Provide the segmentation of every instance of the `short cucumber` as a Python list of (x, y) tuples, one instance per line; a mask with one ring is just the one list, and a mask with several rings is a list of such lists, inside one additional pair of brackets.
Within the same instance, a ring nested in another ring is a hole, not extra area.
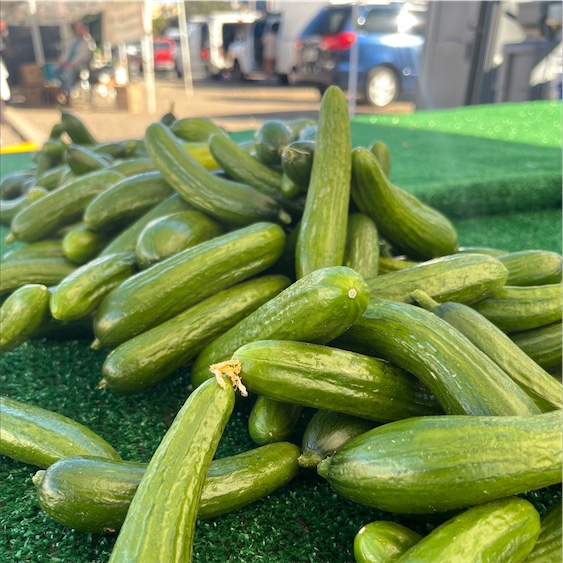
[(404, 253), (413, 259), (424, 260), (452, 254), (458, 249), (458, 240), (456, 228), (447, 217), (435, 209), (425, 204), (421, 200), (391, 183), (385, 175), (376, 157), (368, 149), (360, 147), (352, 150), (352, 185), (351, 194), (360, 211), (372, 217), (378, 227), (381, 236), (394, 246), (399, 252)]
[(65, 175), (70, 169), (69, 165), (65, 163), (58, 166), (52, 168), (47, 171), (40, 176), (36, 181), (34, 185), (36, 187), (42, 187), (48, 190), (52, 190), (60, 186)]
[(391, 172), (392, 160), (391, 154), (388, 145), (381, 141), (375, 141), (370, 144), (368, 148), (370, 151), (376, 158), (380, 166), (383, 173), (386, 177), (389, 177)]
[(535, 286), (505, 286), (483, 300), (473, 305), (476, 310), (503, 331), (510, 334), (520, 331), (533, 329), (548, 325), (562, 320), (563, 305), (562, 298), (562, 286), (560, 283)]
[(55, 319), (66, 321), (79, 319), (88, 315), (96, 310), (106, 295), (115, 287), (136, 273), (136, 258), (134, 253), (122, 253), (100, 257), (92, 260), (83, 265), (59, 282), (52, 292), (50, 300), (50, 307), (52, 315)]
[(396, 560), (406, 551), (421, 540), (423, 536), (401, 524), (391, 521), (375, 521), (367, 524), (359, 530), (354, 539), (353, 549), (356, 563), (390, 563)]
[(283, 149), (281, 156), (281, 165), (283, 171), (301, 191), (307, 191), (309, 184), (313, 162), (313, 158), (315, 150), (315, 141), (296, 140), (292, 142)]
[(34, 243), (22, 245), (12, 250), (7, 251), (2, 257), (2, 262), (5, 262), (9, 260), (22, 260), (30, 258), (41, 258), (64, 257), (64, 255), (61, 240), (57, 239), (49, 239)]
[(458, 416), (418, 417), (382, 425), (349, 441), (332, 456), (319, 463), (317, 470), (339, 494), (352, 501), (385, 511), (402, 514), (428, 514), (459, 509), (561, 483), (561, 449), (562, 439), (561, 410), (533, 416)]
[(89, 149), (83, 146), (70, 144), (67, 148), (65, 155), (65, 161), (73, 173), (79, 176), (100, 169), (107, 168), (108, 164), (108, 160), (104, 156), (100, 155)]
[(110, 563), (129, 561), (152, 563), (159, 561), (177, 563), (191, 560), (195, 527), (202, 492), (207, 472), (222, 434), (234, 408), (235, 396), (233, 387), (222, 379), (223, 387), (214, 379), (206, 382), (190, 395), (176, 416), (173, 423), (154, 453), (132, 501), (110, 557)]
[(280, 163), (282, 149), (292, 141), (293, 132), (289, 126), (285, 121), (277, 119), (267, 119), (254, 131), (254, 143), (257, 157), (264, 163), (270, 165), (275, 165)]
[(256, 340), (271, 339), (287, 339), (323, 343), (328, 342), (343, 332), (355, 322), (365, 309), (368, 297), (367, 287), (362, 277), (351, 269), (342, 266), (321, 269), (310, 274), (292, 284), (278, 295), (263, 305), (228, 331), (206, 346), (197, 357), (192, 367), (192, 385), (197, 386), (213, 375), (209, 370), (209, 365), (229, 360), (234, 352), (243, 345)]
[(184, 140), (194, 142), (208, 142), (212, 135), (219, 135), (227, 138), (228, 134), (223, 128), (219, 126), (210, 119), (199, 117), (188, 117), (176, 120), (170, 127), (171, 131), (178, 137)]
[(449, 414), (486, 415), (530, 415), (540, 413), (539, 409), (520, 387), (489, 358), (463, 335), (445, 321), (430, 312), (409, 304), (378, 300), (372, 300), (360, 318), (337, 340), (336, 344), (385, 360), (416, 376), (432, 391), (445, 412)]
[(562, 282), (562, 265), (563, 259), (560, 253), (542, 250), (523, 250), (525, 251), (514, 252), (498, 257), (499, 261), (507, 268), (509, 274), (505, 285), (514, 286), (531, 286), (547, 284), (554, 284)]
[[(50, 466), (47, 470), (38, 471), (32, 479), (37, 489), (39, 503), (43, 511), (60, 524), (81, 531), (97, 533), (115, 532), (121, 527), (134, 495), (147, 468), (147, 464), (111, 460), (94, 457), (83, 456), (63, 459)], [(265, 497), (289, 482), (297, 475), (299, 448), (293, 444), (280, 442), (211, 461), (204, 484), (198, 511), (198, 519), (213, 518), (236, 510)]]
[(419, 290), (412, 293), (415, 301), (421, 306), (435, 314), (447, 322), (465, 336), (476, 346), (490, 358), (506, 373), (531, 397), (542, 412), (563, 408), (562, 399), (563, 390), (562, 385), (514, 344), (507, 335), (471, 307), (458, 303), (438, 303)]
[(249, 391), (280, 401), (354, 415), (380, 422), (387, 422), (415, 416), (439, 415), (442, 410), (430, 392), (414, 377), (400, 369), (378, 359), (328, 346), (302, 342), (275, 340), (260, 340), (245, 344), (234, 352), (232, 359), (241, 362), (240, 377)]
[(401, 563), (434, 563), (435, 561), (450, 562), (462, 560), (468, 563), (510, 563), (523, 560), (531, 551), (537, 540), (540, 529), (540, 515), (529, 501), (516, 497), (509, 497), (471, 508), (448, 520), (432, 531), (400, 556), (397, 561)]
[(38, 284), (28, 284), (17, 289), (0, 305), (0, 352), (6, 352), (15, 348), (35, 335), (39, 329), (50, 318), (49, 303), (50, 296), (48, 288), (44, 285)]
[(346, 98), (338, 87), (332, 86), (327, 89), (322, 98), (318, 123), (318, 132), (309, 185), (296, 248), (296, 276), (300, 278), (319, 268), (343, 265), (350, 195), (351, 151), (351, 138), (349, 114)]
[(24, 187), (29, 180), (33, 180), (35, 177), (34, 171), (30, 170), (18, 170), (4, 175), (0, 181), (0, 200), (9, 200), (17, 198), (24, 194)]
[(281, 227), (273, 223), (260, 222), (231, 232), (182, 251), (129, 278), (113, 290), (104, 300), (96, 313), (94, 329), (97, 338), (102, 346), (113, 347), (173, 317), (203, 299), (265, 270), (279, 258), (285, 242), (285, 235)]
[(99, 386), (122, 394), (139, 392), (151, 387), (168, 376), (179, 367), (188, 363), (206, 344), (225, 332), (261, 305), (272, 298), (289, 285), (290, 280), (282, 276), (264, 276), (245, 281), (217, 293), (199, 302), (172, 318), (126, 341), (113, 350), (106, 359), (102, 367), (103, 378)]
[(478, 254), (455, 254), (422, 262), (414, 266), (372, 278), (366, 280), (373, 298), (401, 302), (412, 303), (411, 292), (417, 289), (422, 290), (437, 301), (454, 301), (468, 304), (476, 302), (492, 295), (503, 287), (508, 274), (506, 269), (496, 258)]
[(515, 333), (509, 335), (512, 341), (523, 351), (537, 363), (546, 370), (550, 370), (554, 368), (561, 368), (562, 362), (562, 323), (560, 321), (545, 326)]
[(116, 450), (101, 437), (80, 423), (62, 415), (42, 408), (6, 397), (0, 397), (1, 416), (0, 454), (5, 455), (23, 463), (45, 468), (61, 459), (73, 456), (86, 455), (97, 456), (117, 460), (121, 459)]
[(351, 213), (348, 218), (345, 250), (343, 264), (355, 270), (366, 279), (372, 278), (378, 276), (379, 260), (379, 236), (375, 222), (366, 215), (359, 213)]
[(560, 499), (553, 506), (540, 520), (540, 530), (538, 539), (531, 552), (524, 561), (527, 563), (557, 563), (561, 561), (562, 547), (562, 503)]
[(261, 445), (270, 444), (278, 442), (282, 442), (291, 438), (302, 411), (302, 406), (272, 399), (264, 396), (258, 396), (253, 406), (249, 417), (248, 424), (249, 433), (252, 439), (256, 444)]
[(84, 264), (97, 257), (101, 250), (105, 248), (115, 235), (114, 231), (95, 232), (89, 229), (85, 224), (81, 222), (69, 230), (64, 236), (61, 242), (64, 254), (67, 259), (77, 264)]
[(98, 143), (83, 120), (74, 114), (67, 110), (61, 110), (61, 122), (65, 132), (66, 132), (73, 142), (82, 145), (94, 145)]

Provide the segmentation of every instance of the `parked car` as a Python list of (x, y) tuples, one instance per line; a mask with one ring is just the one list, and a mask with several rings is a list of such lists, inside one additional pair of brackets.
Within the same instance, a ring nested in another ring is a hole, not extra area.
[(156, 37), (153, 39), (154, 61), (154, 67), (155, 71), (168, 71), (175, 70), (175, 55), (177, 48), (177, 44), (175, 40), (169, 37)]
[(336, 84), (344, 90), (348, 89), (351, 49), (356, 44), (357, 51), (357, 89), (360, 100), (377, 107), (382, 107), (399, 98), (408, 99), (414, 96), (424, 40), (424, 30), (426, 18), (426, 4), (393, 2), (385, 4), (368, 4), (356, 6), (358, 17), (353, 23), (353, 5), (332, 5), (322, 8), (306, 27), (295, 44), (296, 52), (295, 71), (292, 76), (292, 83), (314, 85), (323, 93), (329, 85)]
[[(192, 79), (199, 80), (208, 78), (208, 71), (206, 65), (201, 56), (202, 30), (205, 20), (200, 18), (188, 21), (187, 26), (188, 44), (190, 59), (190, 66)], [(178, 48), (175, 53), (175, 69), (178, 77), (183, 78), (184, 70), (183, 56), (182, 52), (180, 34), (179, 30), (171, 29), (166, 32), (166, 35), (171, 37), (177, 41)]]

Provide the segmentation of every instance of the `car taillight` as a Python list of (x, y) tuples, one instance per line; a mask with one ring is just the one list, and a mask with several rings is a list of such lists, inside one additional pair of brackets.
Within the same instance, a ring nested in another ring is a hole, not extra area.
[(303, 43), (303, 41), (301, 40), (296, 40), (294, 44), (294, 49), (298, 51), (302, 49)]
[(328, 35), (322, 37), (320, 45), (320, 49), (324, 51), (345, 50), (350, 48), (355, 43), (356, 39), (356, 33), (352, 32), (344, 32), (336, 34)]
[(204, 62), (205, 61), (209, 60), (209, 49), (207, 48), (201, 48), (200, 53), (201, 58)]

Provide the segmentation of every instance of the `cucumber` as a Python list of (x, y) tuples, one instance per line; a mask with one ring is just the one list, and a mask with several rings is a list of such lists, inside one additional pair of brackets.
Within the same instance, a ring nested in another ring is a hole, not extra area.
[[(0, 224), (10, 226), (13, 219), (18, 213), (31, 204), (31, 202), (28, 198), (26, 193), (16, 198), (7, 200), (1, 199), (0, 202)], [(7, 241), (10, 241), (9, 237)]]
[(341, 446), (354, 437), (375, 427), (377, 423), (360, 417), (327, 410), (318, 410), (312, 417), (306, 427), (303, 435), (301, 448), (302, 452), (299, 458), (299, 466), (309, 468), (315, 468), (321, 460), (331, 455)]
[(41, 241), (35, 243), (27, 244), (18, 247), (5, 253), (2, 257), (2, 262), (6, 262), (10, 260), (23, 260), (31, 258), (50, 258), (57, 257), (62, 258), (64, 255), (61, 240), (57, 239), (51, 239), (47, 240)]
[(112, 289), (137, 272), (135, 253), (122, 253), (97, 258), (85, 264), (66, 277), (53, 289), (50, 300), (50, 307), (52, 315), (55, 319), (66, 321), (75, 320), (85, 317), (96, 310), (104, 298)]
[(545, 370), (550, 370), (556, 368), (561, 368), (562, 362), (562, 323), (560, 321), (545, 326), (508, 335), (515, 344)]
[(108, 167), (108, 161), (104, 156), (97, 154), (93, 151), (83, 146), (70, 144), (67, 148), (65, 155), (65, 161), (73, 173), (78, 176), (101, 169)]
[(352, 181), (351, 196), (360, 211), (372, 217), (378, 227), (381, 236), (400, 252), (416, 260), (424, 260), (452, 254), (458, 249), (457, 231), (449, 219), (439, 211), (425, 204), (416, 197), (391, 183), (385, 175), (377, 159), (370, 150), (360, 147), (352, 150)]
[(123, 176), (127, 177), (156, 170), (156, 167), (153, 161), (148, 157), (134, 157), (115, 162), (108, 167), (108, 169), (121, 173)]
[(297, 184), (295, 184), (287, 174), (283, 173), (281, 177), (280, 186), (280, 191), (284, 198), (291, 200), (295, 200), (302, 192), (302, 191)]
[(309, 184), (313, 162), (313, 158), (315, 150), (315, 141), (305, 140), (298, 140), (290, 143), (282, 150), (281, 157), (281, 164), (284, 174), (298, 187), (300, 191), (307, 191)]
[(473, 305), (476, 310), (503, 331), (509, 334), (521, 331), (533, 329), (548, 325), (562, 320), (563, 305), (562, 298), (562, 287), (560, 283), (535, 286), (506, 286), (499, 290), (489, 297)]
[(4, 175), (0, 181), (0, 200), (10, 200), (15, 199), (24, 194), (24, 187), (29, 181), (35, 179), (35, 172), (32, 170), (18, 170)]
[(356, 563), (389, 563), (397, 560), (406, 551), (421, 540), (423, 536), (401, 524), (391, 521), (375, 521), (367, 524), (359, 530), (354, 539), (353, 549)]
[(364, 279), (351, 269), (342, 266), (322, 269), (314, 272), (297, 281), (204, 348), (197, 357), (192, 367), (191, 380), (195, 387), (213, 375), (209, 370), (209, 365), (229, 360), (234, 352), (243, 345), (256, 340), (273, 339), (282, 339), (301, 340), (325, 344), (335, 338), (353, 324), (367, 307), (368, 291)]
[(345, 250), (344, 255), (343, 265), (352, 268), (366, 279), (372, 278), (378, 276), (379, 260), (379, 238), (377, 227), (371, 218), (366, 215), (359, 213), (351, 213), (348, 218)]
[(272, 298), (289, 285), (290, 280), (282, 276), (265, 276), (242, 282), (208, 297), (172, 318), (126, 341), (111, 352), (106, 359), (102, 369), (103, 377), (99, 386), (123, 394), (140, 392), (151, 387), (194, 358), (204, 345), (225, 332), (261, 305)]
[(0, 308), (0, 352), (6, 352), (13, 349), (34, 336), (50, 317), (49, 304), (50, 295), (47, 286), (39, 284), (29, 284), (21, 287), (13, 292), (2, 304)]
[(360, 318), (334, 343), (387, 361), (414, 375), (432, 391), (446, 414), (489, 415), (505, 416), (510, 415), (532, 415), (540, 412), (532, 400), (495, 363), (458, 331), (436, 315), (412, 305), (378, 300), (370, 303)]
[(209, 380), (190, 395), (176, 416), (173, 423), (154, 453), (132, 501), (110, 557), (110, 563), (129, 561), (153, 563), (157, 561), (176, 562), (191, 561), (196, 520), (205, 477), (218, 444), (235, 405), (235, 396), (233, 387), (222, 379), (223, 385), (219, 385), (218, 380)]
[(232, 226), (245, 226), (257, 221), (275, 221), (290, 222), (289, 216), (285, 213), (276, 200), (259, 192), (248, 185), (229, 181), (214, 175), (203, 168), (184, 148), (177, 138), (164, 126), (156, 122), (148, 126), (145, 137), (147, 151), (167, 182), (189, 203), (199, 210), (222, 222)]
[(207, 141), (203, 142), (197, 142), (183, 141), (181, 144), (185, 151), (200, 165), (206, 170), (212, 172), (219, 171), (220, 167), (210, 151), (209, 144)]
[(15, 259), (0, 263), (0, 295), (10, 293), (27, 284), (42, 284), (48, 286), (54, 285), (58, 283), (75, 270), (76, 266), (64, 258), (58, 257), (51, 257), (47, 258), (27, 258), (19, 260)]
[(0, 453), (20, 462), (45, 468), (61, 459), (73, 456), (88, 455), (117, 460), (121, 459), (116, 450), (101, 437), (80, 423), (62, 415), (42, 408), (6, 397), (0, 397), (1, 416)]
[(251, 392), (277, 400), (309, 407), (335, 411), (357, 416), (380, 422), (387, 422), (415, 416), (439, 415), (442, 410), (430, 392), (415, 378), (402, 370), (377, 359), (360, 354), (322, 345), (300, 342), (277, 340), (261, 340), (245, 344), (234, 352), (232, 359), (241, 363), (240, 378)]
[(111, 157), (113, 159), (120, 159), (124, 158), (128, 156), (128, 151), (126, 146), (123, 142), (119, 142), (107, 142), (101, 143), (92, 148), (92, 150), (95, 154), (107, 156)]
[(84, 122), (77, 116), (67, 110), (61, 110), (61, 122), (65, 132), (66, 132), (73, 142), (82, 145), (94, 145), (98, 143)]
[[(95, 533), (115, 532), (120, 529), (135, 493), (147, 468), (147, 464), (111, 460), (88, 456), (77, 456), (56, 462), (47, 469), (38, 471), (33, 478), (40, 506), (44, 512), (60, 524), (76, 530)], [(214, 518), (241, 508), (266, 496), (290, 482), (297, 475), (299, 448), (293, 444), (280, 442), (227, 457), (211, 461), (206, 477), (198, 510), (198, 519)]]
[(452, 301), (470, 304), (484, 299), (492, 295), (503, 287), (508, 274), (506, 269), (496, 258), (478, 254), (456, 254), (422, 262), (414, 266), (372, 278), (366, 280), (373, 298), (399, 302), (412, 303), (411, 293), (416, 289), (420, 289), (437, 301)]
[(34, 185), (36, 187), (41, 187), (46, 189), (50, 191), (60, 186), (64, 177), (68, 172), (71, 168), (65, 163), (64, 163), (50, 169), (38, 177)]
[(105, 170), (95, 171), (72, 180), (32, 203), (16, 215), (11, 222), (11, 237), (26, 242), (34, 242), (52, 235), (64, 227), (80, 220), (87, 205), (96, 195), (123, 178), (118, 172)]
[(369, 431), (349, 441), (332, 456), (318, 463), (317, 472), (328, 481), (335, 491), (349, 500), (381, 510), (402, 514), (429, 514), (465, 508), (512, 495), (540, 489), (561, 482), (561, 447), (562, 439), (561, 410), (532, 416), (456, 416), (420, 417), (389, 423)]
[(280, 163), (282, 149), (289, 144), (293, 138), (293, 132), (289, 126), (285, 121), (276, 119), (267, 119), (254, 131), (254, 142), (257, 158), (264, 163), (268, 165), (276, 165)]
[(91, 231), (105, 231), (124, 227), (131, 223), (163, 200), (173, 195), (174, 191), (158, 171), (150, 171), (125, 178), (100, 193), (89, 202), (83, 214), (83, 221)]
[(263, 396), (258, 396), (252, 408), (248, 422), (249, 435), (256, 444), (262, 445), (285, 441), (291, 437), (302, 412), (302, 406), (297, 404), (288, 403), (283, 401), (279, 401)]
[(368, 148), (370, 151), (376, 158), (380, 166), (381, 170), (386, 177), (390, 177), (391, 170), (392, 160), (390, 151), (388, 146), (384, 142), (380, 141), (375, 141), (370, 144)]
[(112, 239), (115, 233), (111, 231), (97, 232), (92, 231), (83, 223), (78, 223), (65, 234), (62, 240), (62, 245), (64, 256), (69, 260), (77, 264), (84, 264), (96, 258), (102, 249), (104, 249)]
[(378, 261), (378, 274), (381, 275), (390, 273), (412, 267), (421, 263), (409, 260), (404, 257), (389, 257), (380, 255)]
[(417, 289), (413, 294), (413, 298), (418, 304), (441, 318), (460, 332), (491, 359), (506, 373), (531, 397), (542, 412), (563, 408), (562, 399), (563, 389), (562, 385), (528, 356), (511, 341), (509, 337), (479, 313), (470, 307), (460, 303), (447, 303), (439, 304)]
[(182, 251), (129, 278), (117, 287), (104, 299), (95, 316), (94, 331), (99, 342), (103, 347), (113, 347), (171, 318), (209, 296), (261, 272), (273, 264), (281, 254), (285, 241), (285, 235), (281, 227), (273, 223), (261, 222), (239, 229)]
[(554, 284), (562, 282), (562, 258), (561, 254), (554, 252), (542, 250), (526, 250), (524, 251), (514, 252), (498, 257), (499, 261), (507, 268), (509, 274), (505, 285), (514, 286), (533, 286), (547, 284)]
[(460, 246), (457, 251), (459, 253), (472, 253), (485, 254), (490, 256), (497, 257), (503, 256), (509, 254), (509, 252), (504, 250), (490, 247), (476, 246)]
[(166, 215), (150, 222), (141, 232), (138, 237), (135, 251), (138, 263), (141, 268), (145, 268), (156, 262), (161, 261), (179, 252), (206, 240), (210, 240), (224, 233), (223, 229), (220, 224), (199, 211), (191, 210)]
[(538, 539), (531, 552), (524, 561), (527, 563), (557, 563), (561, 561), (562, 547), (562, 503), (560, 499), (553, 506), (540, 520), (540, 530)]
[(300, 278), (319, 268), (343, 265), (350, 194), (351, 148), (351, 139), (349, 115), (346, 98), (338, 87), (332, 86), (327, 89), (323, 96), (319, 113), (318, 132), (310, 180), (296, 248), (296, 276)]
[(171, 131), (178, 137), (186, 141), (197, 142), (208, 142), (213, 135), (216, 135), (228, 138), (228, 133), (221, 127), (216, 124), (211, 120), (207, 118), (197, 117), (189, 117), (176, 120), (170, 127)]

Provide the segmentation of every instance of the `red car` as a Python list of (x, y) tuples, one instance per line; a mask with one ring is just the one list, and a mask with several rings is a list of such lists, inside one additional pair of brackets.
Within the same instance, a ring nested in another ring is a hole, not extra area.
[(175, 70), (175, 55), (177, 47), (177, 44), (175, 40), (168, 37), (157, 37), (153, 39), (154, 59), (154, 63), (155, 71), (166, 71)]

